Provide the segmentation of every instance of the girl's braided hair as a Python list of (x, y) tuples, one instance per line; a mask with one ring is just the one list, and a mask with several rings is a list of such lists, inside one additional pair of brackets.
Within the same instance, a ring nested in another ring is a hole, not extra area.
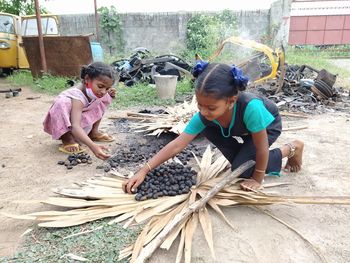
[(212, 96), (217, 99), (222, 99), (230, 97), (237, 95), (239, 91), (244, 91), (246, 88), (249, 79), (244, 75), (241, 69), (235, 66), (230, 66), (226, 64), (218, 63), (207, 63), (202, 61), (197, 63), (197, 64), (192, 71), (192, 74), (197, 78), (195, 84), (196, 91), (204, 94)]
[(116, 78), (118, 76), (115, 70), (110, 65), (100, 62), (94, 62), (90, 64), (82, 67), (80, 76), (83, 81), (84, 81), (86, 75), (91, 79), (95, 79), (102, 75), (112, 79), (113, 83), (115, 82)]

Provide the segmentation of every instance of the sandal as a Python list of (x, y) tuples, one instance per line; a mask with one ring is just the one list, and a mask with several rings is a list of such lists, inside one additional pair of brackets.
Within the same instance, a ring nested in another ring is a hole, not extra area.
[[(78, 143), (75, 143), (71, 144), (62, 145), (57, 149), (60, 151), (67, 154), (75, 154), (80, 153), (85, 151), (85, 149), (83, 149)], [(78, 150), (75, 151), (69, 151), (68, 148), (72, 148), (72, 147)]]

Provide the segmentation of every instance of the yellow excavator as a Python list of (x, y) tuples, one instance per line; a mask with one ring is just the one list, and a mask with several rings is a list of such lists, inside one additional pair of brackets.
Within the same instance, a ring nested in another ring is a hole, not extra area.
[(213, 55), (210, 56), (209, 61), (215, 61), (222, 52), (224, 48), (227, 44), (232, 44), (237, 45), (241, 47), (250, 49), (254, 51), (252, 56), (244, 59), (244, 60), (237, 64), (250, 78), (253, 84), (259, 84), (263, 83), (267, 81), (275, 80), (277, 90), (282, 88), (285, 72), (285, 55), (283, 46), (274, 50), (268, 46), (257, 42), (252, 40), (247, 40), (240, 37), (233, 36), (223, 41)]

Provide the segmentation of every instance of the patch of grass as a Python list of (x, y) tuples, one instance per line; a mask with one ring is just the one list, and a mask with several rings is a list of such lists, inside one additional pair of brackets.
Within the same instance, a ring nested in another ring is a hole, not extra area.
[(151, 106), (170, 105), (174, 105), (178, 101), (183, 101), (186, 96), (193, 94), (193, 89), (191, 80), (185, 79), (177, 83), (175, 100), (170, 99), (164, 100), (158, 98), (156, 89), (154, 85), (150, 85), (142, 83), (137, 84), (131, 87), (127, 87), (120, 84), (117, 90), (117, 96), (112, 105), (113, 108), (121, 109), (133, 106)]
[[(0, 262), (58, 262), (75, 262), (63, 255), (70, 253), (87, 259), (91, 262), (129, 262), (126, 260), (118, 261), (119, 251), (135, 241), (140, 230), (140, 227), (124, 229), (121, 225), (117, 224), (108, 225), (108, 219), (103, 219), (79, 226), (57, 229), (37, 228), (28, 234), (27, 240), (21, 251), (13, 257), (0, 259)], [(83, 231), (94, 229), (100, 226), (104, 228), (92, 232), (64, 239), (63, 238), (72, 234), (79, 233)]]
[[(116, 108), (120, 109), (132, 106), (150, 106), (173, 105), (178, 101), (182, 101), (189, 95), (193, 94), (193, 85), (191, 80), (187, 79), (184, 79), (177, 83), (175, 100), (163, 100), (159, 99), (154, 85), (150, 85), (143, 83), (139, 83), (131, 87), (122, 86), (122, 82), (117, 89), (117, 97), (112, 104), (112, 108)], [(34, 80), (30, 72), (28, 71), (18, 71), (7, 78), (10, 83), (15, 86), (30, 86), (33, 90), (46, 93), (53, 95), (57, 95), (62, 91), (67, 88), (67, 81), (71, 78), (61, 77), (56, 77), (48, 75), (42, 77)]]
[(29, 71), (22, 70), (14, 72), (11, 76), (7, 77), (7, 79), (12, 85), (17, 86), (30, 86), (33, 90), (46, 93), (53, 95), (56, 95), (62, 91), (67, 88), (67, 81), (72, 78), (64, 77), (59, 77), (48, 75), (44, 75), (42, 78), (34, 79)]

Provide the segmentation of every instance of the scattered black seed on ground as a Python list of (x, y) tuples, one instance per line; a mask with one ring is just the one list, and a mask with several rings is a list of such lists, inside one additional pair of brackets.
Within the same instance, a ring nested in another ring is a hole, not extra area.
[[(148, 144), (138, 145), (134, 144), (130, 145), (127, 145), (122, 148), (118, 149), (116, 153), (111, 156), (103, 167), (99, 166), (95, 168), (102, 169), (106, 172), (110, 171), (112, 168), (132, 166), (136, 164), (140, 164), (144, 163), (163, 148), (169, 141), (158, 142), (156, 139)], [(183, 151), (175, 156), (185, 165), (194, 158), (193, 153), (197, 156), (202, 156), (205, 149), (193, 144), (189, 144)]]
[(61, 160), (56, 163), (59, 165), (65, 165), (68, 170), (73, 169), (73, 166), (86, 163), (88, 164), (92, 164), (92, 159), (90, 155), (86, 153), (79, 153), (77, 154), (70, 154), (65, 161), (63, 161)]
[(186, 166), (176, 163), (171, 163), (169, 164), (164, 164), (153, 170), (147, 174), (144, 181), (138, 188), (135, 196), (135, 200), (142, 201), (148, 199), (156, 199), (163, 196), (174, 196), (188, 193), (191, 187), (196, 184), (196, 178), (197, 174), (190, 166)]

